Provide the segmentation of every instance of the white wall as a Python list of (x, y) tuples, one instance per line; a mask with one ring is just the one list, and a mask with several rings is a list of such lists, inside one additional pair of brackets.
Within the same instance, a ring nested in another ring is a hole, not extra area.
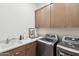
[(36, 9), (40, 9), (40, 8), (49, 4), (50, 3), (36, 3), (34, 4), (36, 7)]
[(35, 16), (34, 12), (37, 8), (39, 5), (37, 7), (37, 4), (30, 3), (32, 4), (28, 3), (29, 4), (25, 3), (21, 4), (22, 3), (15, 4), (17, 3), (0, 3), (0, 40), (2, 40), (8, 38), (14, 38), (19, 37), (20, 34), (22, 34), (26, 36), (28, 36), (28, 28), (33, 27), (35, 27)]
[[(48, 5), (45, 3), (46, 4), (40, 3), (41, 4), (34, 3), (36, 4), (32, 3), (31, 4), (27, 3), (29, 4), (25, 3), (21, 4), (21, 3), (18, 4), (14, 3), (16, 4), (12, 3), (14, 4), (8, 3), (10, 4), (6, 3), (0, 3), (0, 40), (3, 39), (1, 40), (8, 38), (14, 38), (19, 37), (20, 34), (22, 34), (26, 36), (28, 36), (28, 28), (33, 27), (35, 27), (35, 16), (34, 11), (39, 8), (45, 5)], [(51, 29), (46, 29), (42, 28), (44, 29), (39, 29), (39, 32), (42, 36), (42, 34), (51, 33), (55, 33), (60, 35), (61, 36), (68, 35), (72, 35), (79, 36), (79, 28), (56, 28), (49, 30)]]

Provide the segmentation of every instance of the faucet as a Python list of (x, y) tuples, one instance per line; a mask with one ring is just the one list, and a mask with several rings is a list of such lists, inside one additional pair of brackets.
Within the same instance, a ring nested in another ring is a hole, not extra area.
[(9, 39), (7, 37), (6, 42), (7, 45), (9, 43)]

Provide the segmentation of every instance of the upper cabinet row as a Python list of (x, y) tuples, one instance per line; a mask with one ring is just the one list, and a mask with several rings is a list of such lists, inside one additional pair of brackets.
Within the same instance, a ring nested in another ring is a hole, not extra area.
[(35, 11), (35, 27), (38, 28), (47, 28), (54, 27), (58, 28), (69, 27), (79, 27), (79, 4), (75, 3), (77, 4), (73, 3), (69, 3), (71, 4), (65, 3), (56, 3), (54, 4), (50, 4), (40, 9)]

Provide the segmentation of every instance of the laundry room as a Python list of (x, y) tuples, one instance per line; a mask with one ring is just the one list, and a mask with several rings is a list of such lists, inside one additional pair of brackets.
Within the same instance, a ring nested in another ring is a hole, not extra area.
[(52, 2), (48, 3), (0, 3), (0, 56), (79, 56), (79, 3), (55, 3)]

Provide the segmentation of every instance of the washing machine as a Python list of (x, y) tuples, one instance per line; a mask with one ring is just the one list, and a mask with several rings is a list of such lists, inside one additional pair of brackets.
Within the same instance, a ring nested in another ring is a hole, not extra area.
[(58, 42), (58, 36), (55, 34), (46, 34), (44, 37), (38, 40), (37, 45), (38, 46), (37, 49), (37, 55), (40, 56), (55, 56), (56, 54), (56, 46)]
[(65, 36), (61, 39), (63, 40), (57, 44), (57, 53), (56, 51), (57, 55), (58, 56), (79, 56), (79, 37), (69, 36)]

